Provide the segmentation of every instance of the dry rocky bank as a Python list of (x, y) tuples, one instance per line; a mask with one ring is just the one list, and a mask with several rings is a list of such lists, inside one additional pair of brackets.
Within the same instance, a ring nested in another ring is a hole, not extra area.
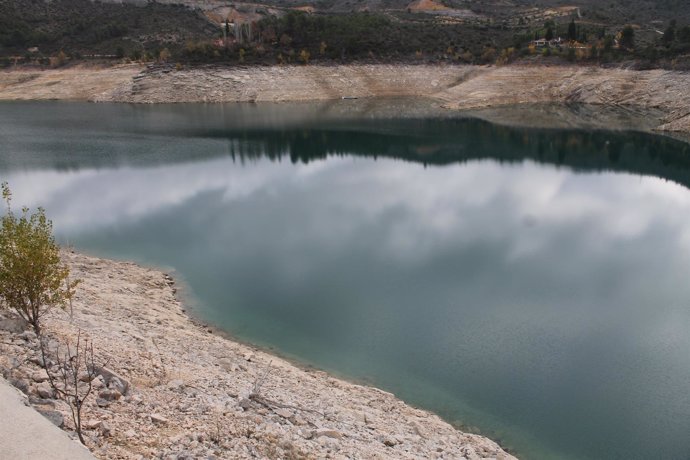
[(176, 69), (169, 66), (144, 67), (135, 64), (99, 68), (79, 66), (44, 71), (21, 69), (0, 72), (0, 100), (69, 99), (107, 102), (150, 103), (186, 102), (259, 102), (304, 101), (338, 99), (345, 97), (382, 97), (411, 96), (436, 98), (444, 107), (457, 110), (532, 103), (579, 103), (604, 105), (633, 110), (658, 110), (661, 114), (659, 130), (690, 133), (690, 73), (659, 70), (639, 71), (611, 68), (568, 66), (514, 65), (508, 66), (376, 65), (230, 67), (211, 66)]
[[(93, 381), (95, 392), (86, 402), (84, 421), (88, 446), (97, 457), (112, 459), (330, 458), (351, 459), (513, 458), (488, 438), (460, 432), (433, 414), (408, 406), (390, 393), (336, 379), (321, 371), (301, 369), (284, 360), (247, 346), (221, 337), (190, 321), (174, 294), (173, 280), (161, 272), (132, 264), (64, 252), (63, 257), (71, 267), (73, 276), (82, 280), (73, 303), (73, 312), (54, 310), (45, 319), (45, 333), (50, 339), (49, 348), (75, 341), (78, 330), (94, 344), (97, 363), (107, 362), (107, 368)], [(6, 313), (0, 319), (0, 368), (5, 378), (27, 394), (32, 404), (56, 424), (72, 429), (68, 405), (55, 399), (45, 371), (39, 366), (41, 359), (35, 335), (18, 327), (17, 321)]]

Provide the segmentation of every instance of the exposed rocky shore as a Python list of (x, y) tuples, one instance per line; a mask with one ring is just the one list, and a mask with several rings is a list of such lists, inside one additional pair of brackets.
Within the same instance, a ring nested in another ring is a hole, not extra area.
[(386, 97), (407, 96), (436, 98), (446, 108), (458, 110), (533, 103), (580, 103), (619, 107), (632, 111), (657, 110), (661, 116), (657, 130), (690, 133), (690, 73), (659, 70), (639, 71), (614, 68), (567, 66), (512, 65), (508, 66), (426, 65), (374, 65), (230, 67), (226, 66), (186, 67), (179, 70), (172, 66), (145, 66), (130, 64), (110, 67), (75, 67), (40, 71), (21, 69), (0, 72), (0, 100), (71, 99), (109, 102), (148, 103), (188, 102), (259, 102), (304, 101), (338, 99), (345, 97)]
[[(107, 364), (94, 381), (95, 394), (86, 401), (84, 426), (88, 445), (96, 457), (114, 459), (313, 458), (384, 459), (393, 458), (486, 458), (507, 459), (514, 458), (485, 437), (460, 432), (433, 414), (408, 406), (390, 393), (336, 379), (321, 371), (301, 369), (291, 363), (248, 346), (223, 338), (189, 319), (175, 295), (174, 283), (168, 275), (130, 263), (99, 259), (75, 253), (64, 253), (63, 257), (70, 265), (73, 276), (82, 280), (70, 311), (54, 310), (45, 319), (45, 333), (54, 345), (74, 342), (78, 330), (93, 342), (97, 362)], [(5, 313), (0, 320), (0, 368), (6, 379), (26, 393), (34, 406), (56, 424), (73, 429), (67, 404), (55, 398), (41, 364), (37, 338)]]

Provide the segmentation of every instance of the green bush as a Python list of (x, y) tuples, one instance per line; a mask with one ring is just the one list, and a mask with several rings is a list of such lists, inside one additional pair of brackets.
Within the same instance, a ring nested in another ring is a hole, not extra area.
[(52, 234), (52, 222), (46, 217), (44, 209), (40, 208), (31, 215), (27, 207), (22, 208), (21, 215), (16, 215), (11, 208), (11, 193), (7, 183), (2, 183), (2, 197), (8, 207), (0, 223), (0, 307), (12, 309), (33, 326), (36, 335), (41, 333), (41, 319), (51, 308), (56, 306), (64, 308), (73, 295), (77, 282), (69, 282), (69, 269), (61, 261), (58, 247)]

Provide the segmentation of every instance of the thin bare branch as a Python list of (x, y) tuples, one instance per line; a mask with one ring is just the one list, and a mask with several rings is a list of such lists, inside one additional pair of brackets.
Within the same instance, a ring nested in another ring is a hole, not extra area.
[[(77, 335), (74, 351), (69, 343), (66, 344), (66, 351), (64, 355), (60, 352), (59, 344), (56, 348), (55, 355), (56, 369), (54, 370), (49, 364), (47, 349), (47, 338), (42, 336), (39, 341), (41, 354), (50, 385), (57, 397), (68, 403), (77, 434), (82, 444), (86, 444), (82, 431), (82, 411), (84, 403), (91, 393), (93, 388), (93, 381), (96, 377), (98, 368), (95, 364), (93, 347), (93, 343), (86, 339), (82, 342), (81, 329)], [(82, 371), (86, 373), (86, 378), (81, 380)]]

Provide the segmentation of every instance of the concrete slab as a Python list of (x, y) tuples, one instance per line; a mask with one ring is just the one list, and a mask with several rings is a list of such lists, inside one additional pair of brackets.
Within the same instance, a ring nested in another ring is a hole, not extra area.
[(0, 460), (49, 460), (95, 460), (94, 456), (77, 441), (70, 439), (67, 433), (58, 428), (32, 408), (24, 405), (25, 397), (0, 376)]

